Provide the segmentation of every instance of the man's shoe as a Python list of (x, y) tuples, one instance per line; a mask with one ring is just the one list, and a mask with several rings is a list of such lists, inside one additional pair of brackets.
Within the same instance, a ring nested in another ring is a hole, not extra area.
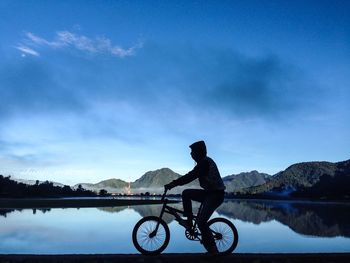
[(190, 230), (192, 227), (192, 220), (188, 219), (184, 219), (180, 218), (178, 220), (179, 224), (186, 228), (188, 230)]
[(210, 256), (215, 256), (220, 255), (220, 254), (216, 246), (213, 247), (212, 246), (209, 250), (208, 248), (208, 252), (205, 253), (205, 255)]

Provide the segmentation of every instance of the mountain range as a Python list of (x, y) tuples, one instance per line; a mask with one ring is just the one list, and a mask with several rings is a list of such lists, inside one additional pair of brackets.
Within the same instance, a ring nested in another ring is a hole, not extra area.
[[(290, 166), (286, 169), (275, 174), (271, 175), (254, 170), (250, 172), (243, 172), (238, 174), (234, 174), (223, 177), (223, 180), (226, 187), (226, 192), (231, 193), (260, 194), (265, 193), (279, 195), (288, 195), (293, 192), (314, 188), (327, 176), (332, 179), (341, 176), (346, 178), (350, 178), (350, 160), (332, 163), (323, 161), (307, 162), (296, 163)], [(162, 192), (164, 185), (182, 176), (168, 168), (161, 169), (147, 172), (139, 179), (129, 184), (121, 180), (116, 184), (116, 179), (112, 179), (95, 184), (86, 185), (82, 184), (83, 187), (89, 187), (87, 189), (96, 191), (103, 188), (112, 193), (120, 191), (125, 192), (126, 188), (132, 193), (138, 193), (146, 191), (159, 193)], [(189, 185), (175, 188), (172, 192), (179, 193), (186, 187), (200, 187), (197, 180)]]
[[(294, 192), (303, 191), (304, 194), (311, 189), (315, 190), (320, 189), (324, 190), (327, 185), (341, 189), (341, 184), (346, 184), (350, 177), (350, 160), (332, 163), (323, 161), (297, 163), (290, 166), (286, 169), (275, 174), (271, 175), (254, 170), (250, 172), (244, 172), (223, 177), (223, 180), (226, 187), (226, 192), (231, 193), (238, 193), (251, 195), (256, 194), (289, 195)], [(147, 172), (134, 182), (128, 182), (114, 178), (102, 181), (95, 184), (87, 183), (76, 184), (73, 188), (78, 188), (80, 184), (84, 189), (98, 192), (102, 189), (106, 190), (110, 193), (143, 193), (147, 192), (154, 193), (160, 193), (164, 190), (164, 185), (182, 176), (168, 168), (162, 168), (157, 170)], [(199, 188), (198, 180), (195, 181), (185, 186), (175, 188), (171, 193), (181, 193), (184, 188), (191, 187)], [(350, 190), (342, 189), (346, 196)], [(31, 185), (34, 182), (30, 181)]]
[(237, 174), (230, 175), (223, 178), (224, 183), (226, 187), (226, 191), (229, 192), (238, 192), (244, 189), (265, 184), (271, 177), (272, 176), (264, 173), (259, 173), (258, 171), (254, 170), (250, 172), (244, 172)]
[[(118, 179), (111, 179), (105, 180), (95, 184), (83, 183), (77, 184), (73, 187), (76, 188), (80, 185), (85, 189), (95, 191), (97, 192), (103, 189), (107, 190), (110, 193), (142, 193), (147, 192), (156, 193), (160, 193), (164, 190), (164, 185), (182, 176), (168, 168), (162, 168), (154, 171), (148, 171), (138, 179), (136, 181), (128, 183), (128, 182)], [(198, 181), (196, 180), (188, 185), (194, 187), (199, 187)], [(180, 187), (173, 192), (178, 193), (185, 187)]]
[(345, 160), (347, 161), (335, 162), (336, 163), (321, 161), (323, 162), (304, 162), (291, 165), (286, 169), (268, 178), (265, 183), (257, 186), (253, 186), (243, 190), (248, 194), (275, 193), (287, 193), (314, 188), (324, 179), (329, 177), (331, 181), (339, 180), (337, 178), (341, 177), (345, 181), (350, 179), (350, 160)]

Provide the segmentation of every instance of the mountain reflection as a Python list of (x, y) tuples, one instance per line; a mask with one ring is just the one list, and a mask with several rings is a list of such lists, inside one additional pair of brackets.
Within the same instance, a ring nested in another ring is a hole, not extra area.
[[(161, 212), (162, 206), (163, 205), (136, 205), (138, 206), (122, 207), (116, 207), (98, 208), (99, 210), (107, 212), (119, 212), (127, 208), (131, 208), (132, 209), (136, 212), (142, 217), (149, 216), (159, 216)], [(172, 222), (174, 220), (174, 216), (165, 213), (163, 216), (163, 220), (168, 224)], [(172, 204), (171, 206), (176, 208), (178, 209), (182, 209), (182, 205), (180, 203), (178, 204)]]
[(250, 222), (256, 224), (273, 220), (275, 220), (287, 226), (297, 233), (307, 235), (322, 237), (334, 237), (339, 236), (350, 237), (350, 221), (349, 204), (335, 204), (304, 202), (269, 201), (249, 201), (238, 200), (236, 201), (226, 201), (216, 210), (220, 214), (226, 216), (232, 219), (237, 219), (246, 222)]
[(7, 217), (7, 214), (11, 213), (15, 211), (14, 209), (0, 209), (0, 216)]
[[(0, 208), (0, 216), (2, 216), (6, 218), (8, 214), (12, 213), (13, 212), (18, 211), (20, 212), (25, 209), (6, 209)], [(31, 209), (33, 214), (36, 214), (37, 212), (38, 211), (42, 211), (40, 212), (45, 213), (51, 211), (51, 208), (43, 208), (39, 209), (33, 208), (35, 209)]]

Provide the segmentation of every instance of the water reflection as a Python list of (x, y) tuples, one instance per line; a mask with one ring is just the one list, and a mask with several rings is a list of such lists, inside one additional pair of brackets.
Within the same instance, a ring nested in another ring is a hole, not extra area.
[[(257, 225), (275, 220), (287, 226), (295, 232), (302, 235), (322, 237), (334, 237), (341, 236), (350, 238), (350, 204), (332, 203), (297, 202), (275, 201), (271, 201), (235, 200), (225, 201), (217, 210), (217, 213), (230, 219), (256, 224)], [(149, 215), (159, 216), (162, 206), (160, 205), (142, 205), (138, 206), (126, 207), (128, 206), (97, 208), (98, 210), (110, 213), (119, 213), (128, 208), (135, 211), (142, 217)], [(0, 209), (0, 216), (5, 217), (16, 211), (23, 211), (20, 209)], [(165, 214), (163, 218), (169, 225), (174, 219), (172, 215)], [(39, 211), (42, 213), (50, 212), (51, 209), (31, 209), (34, 215)], [(181, 203), (171, 205), (179, 209), (183, 209)], [(194, 203), (194, 210), (199, 208), (199, 203)]]
[(6, 211), (2, 211), (6, 216), (0, 216), (0, 253), (11, 254), (72, 254), (79, 253), (86, 254), (97, 253), (101, 254), (116, 253), (137, 253), (136, 249), (132, 248), (131, 233), (133, 226), (140, 217), (131, 209), (123, 209), (122, 211), (108, 215), (104, 212), (99, 211), (95, 208), (90, 208), (76, 209), (68, 208), (66, 209), (51, 209), (50, 212), (29, 209)]
[[(139, 205), (141, 206), (121, 207), (116, 207), (98, 208), (99, 210), (108, 212), (112, 212), (116, 213), (121, 211), (127, 208), (131, 208), (132, 209), (136, 212), (142, 217), (149, 216), (159, 216), (161, 212), (162, 206), (163, 205)], [(174, 217), (172, 215), (168, 214), (165, 213), (162, 218), (167, 224), (169, 224), (174, 221)], [(172, 207), (182, 210), (182, 205), (179, 201), (179, 203), (171, 204)], [(199, 203), (193, 203), (193, 211), (196, 213), (200, 205)]]
[[(230, 200), (223, 203), (217, 210), (218, 214), (226, 217), (230, 219), (235, 219), (259, 225), (264, 222), (277, 221), (287, 226), (295, 232), (304, 235), (322, 237), (338, 237), (336, 236), (350, 237), (350, 204), (332, 203), (294, 202), (280, 201), (267, 201), (261, 200), (257, 201), (247, 200)], [(141, 217), (152, 215), (159, 216), (161, 209), (161, 205), (150, 205), (148, 206), (133, 206), (132, 209), (139, 213)], [(127, 207), (117, 207), (115, 208), (98, 208), (101, 210), (111, 212), (119, 212)], [(165, 214), (163, 218), (168, 224), (174, 220), (173, 216)], [(182, 204), (172, 204), (175, 208), (182, 209)], [(193, 207), (198, 208), (198, 204)]]

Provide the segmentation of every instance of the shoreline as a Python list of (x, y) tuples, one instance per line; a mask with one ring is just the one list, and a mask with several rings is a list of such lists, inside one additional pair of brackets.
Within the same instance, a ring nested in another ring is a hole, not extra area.
[(158, 263), (173, 263), (184, 262), (199, 263), (203, 262), (240, 263), (246, 263), (251, 262), (258, 263), (269, 262), (280, 263), (313, 262), (321, 263), (330, 262), (338, 263), (343, 262), (350, 262), (350, 253), (270, 253), (266, 254), (262, 253), (257, 254), (245, 253), (238, 253), (225, 256), (207, 256), (203, 254), (187, 254), (180, 253), (176, 254), (163, 254), (155, 256), (146, 256), (138, 254), (72, 254), (44, 255), (22, 254), (12, 254), (0, 255), (0, 262), (16, 263), (23, 262), (29, 263), (34, 262), (60, 262), (64, 263), (91, 262), (128, 262), (132, 263), (136, 262), (149, 263), (157, 262)]

